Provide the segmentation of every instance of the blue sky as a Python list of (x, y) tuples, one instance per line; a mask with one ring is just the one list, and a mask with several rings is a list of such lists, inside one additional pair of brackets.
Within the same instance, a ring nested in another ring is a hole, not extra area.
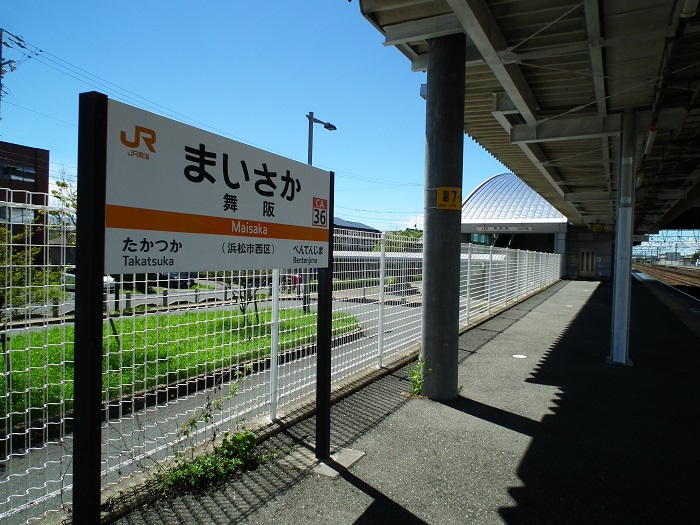
[[(254, 1), (192, 1), (112, 2), (87, 1), (7, 0), (0, 4), (0, 27), (25, 39), (33, 59), (5, 46), (2, 60), (16, 59), (18, 69), (3, 76), (3, 87), (8, 91), (0, 107), (0, 140), (50, 150), (52, 176), (59, 177), (62, 171), (76, 175), (78, 94), (98, 90), (118, 100), (305, 163), (308, 135), (307, 112), (338, 127), (332, 132), (314, 126), (314, 166), (336, 172), (336, 216), (386, 230), (422, 225), (423, 206), (425, 102), (418, 94), (426, 74), (411, 72), (410, 63), (397, 49), (382, 46), (382, 35), (360, 14), (357, 0)], [(464, 197), (488, 177), (507, 170), (489, 154), (465, 137)]]

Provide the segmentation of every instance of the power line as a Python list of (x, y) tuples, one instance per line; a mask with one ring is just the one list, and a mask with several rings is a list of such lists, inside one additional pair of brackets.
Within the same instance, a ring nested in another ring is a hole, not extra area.
[(19, 108), (36, 114), (57, 121), (71, 126), (77, 128), (77, 123), (73, 123), (69, 122), (63, 120), (43, 113), (24, 107), (14, 103), (7, 100), (4, 100), (3, 102)]
[(408, 215), (419, 213), (414, 210), (412, 211), (382, 211), (370, 210), (354, 208), (341, 207), (336, 205), (335, 208), (338, 209), (342, 209), (352, 211), (369, 213), (384, 214), (410, 214)]
[[(12, 72), (16, 70), (19, 65), (25, 61), (37, 55), (42, 51), (37, 49), (34, 53), (29, 53), (26, 43), (22, 37), (14, 34), (0, 27), (0, 104), (2, 101), (3, 95), (9, 93), (3, 86), (2, 80), (4, 75), (8, 70)], [(19, 51), (25, 58), (19, 61), (12, 59), (3, 60), (3, 49), (6, 47), (15, 50), (27, 50), (27, 52)], [(0, 108), (0, 120), (2, 120), (1, 115), (1, 105)], [(6, 33), (8, 37), (6, 41), (5, 37)]]
[[(24, 61), (32, 57), (38, 62), (56, 71), (98, 90), (104, 91), (112, 98), (125, 103), (129, 103), (150, 109), (165, 116), (180, 119), (192, 124), (196, 124), (221, 135), (261, 149), (268, 149), (256, 144), (248, 142), (232, 134), (187, 116), (131, 91), (86, 70), (48, 51), (39, 48), (32, 44), (22, 40), (24, 50), (16, 50), (24, 56)], [(375, 186), (392, 187), (421, 187), (423, 182), (406, 182), (361, 175), (346, 171), (334, 170), (337, 176), (347, 179), (368, 183)], [(77, 123), (72, 123), (11, 103), (14, 106), (57, 121), (76, 127)], [(351, 191), (362, 191), (360, 190), (347, 190)]]

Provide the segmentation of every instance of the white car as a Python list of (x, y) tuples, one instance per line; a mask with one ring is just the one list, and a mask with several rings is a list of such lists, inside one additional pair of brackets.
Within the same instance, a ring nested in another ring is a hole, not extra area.
[[(71, 291), (75, 290), (75, 274), (71, 272), (63, 272), (61, 276), (61, 283), (65, 285), (66, 289), (67, 290)], [(103, 278), (103, 288), (106, 293), (113, 293), (115, 290), (115, 279), (109, 275), (104, 275)]]

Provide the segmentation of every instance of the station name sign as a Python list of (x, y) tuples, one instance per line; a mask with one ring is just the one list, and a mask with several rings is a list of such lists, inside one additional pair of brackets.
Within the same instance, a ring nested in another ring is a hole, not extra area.
[(494, 233), (503, 232), (529, 232), (533, 231), (533, 226), (488, 226), (484, 225), (482, 226), (477, 226), (475, 231), (482, 232)]
[(329, 172), (112, 100), (108, 100), (106, 180), (105, 244), (105, 272), (110, 273), (136, 273), (225, 269), (328, 267), (330, 180)]

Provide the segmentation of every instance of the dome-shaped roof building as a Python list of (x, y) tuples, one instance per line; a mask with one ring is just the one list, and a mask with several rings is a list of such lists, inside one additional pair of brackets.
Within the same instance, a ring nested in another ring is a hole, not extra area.
[[(552, 226), (536, 230), (544, 232), (564, 231), (568, 219), (514, 174), (510, 173), (503, 173), (490, 178), (478, 186), (464, 201), (462, 207), (462, 231), (465, 231), (464, 225), (473, 225), (482, 227), (527, 226), (532, 226), (536, 224), (548, 224)], [(533, 231), (532, 229), (526, 230), (501, 230), (504, 231)], [(564, 225), (564, 230), (560, 229), (558, 225)]]
[(503, 173), (490, 178), (481, 184), (463, 201), (461, 217), (462, 242), (543, 252), (558, 253), (566, 256), (562, 258), (562, 275), (567, 277), (609, 279), (612, 273), (612, 232), (588, 227), (572, 227), (563, 215), (513, 173)]
[(513, 173), (503, 173), (491, 177), (477, 187), (462, 203), (461, 226), (463, 242), (468, 242), (529, 250), (564, 254), (565, 238), (568, 220), (557, 210)]

